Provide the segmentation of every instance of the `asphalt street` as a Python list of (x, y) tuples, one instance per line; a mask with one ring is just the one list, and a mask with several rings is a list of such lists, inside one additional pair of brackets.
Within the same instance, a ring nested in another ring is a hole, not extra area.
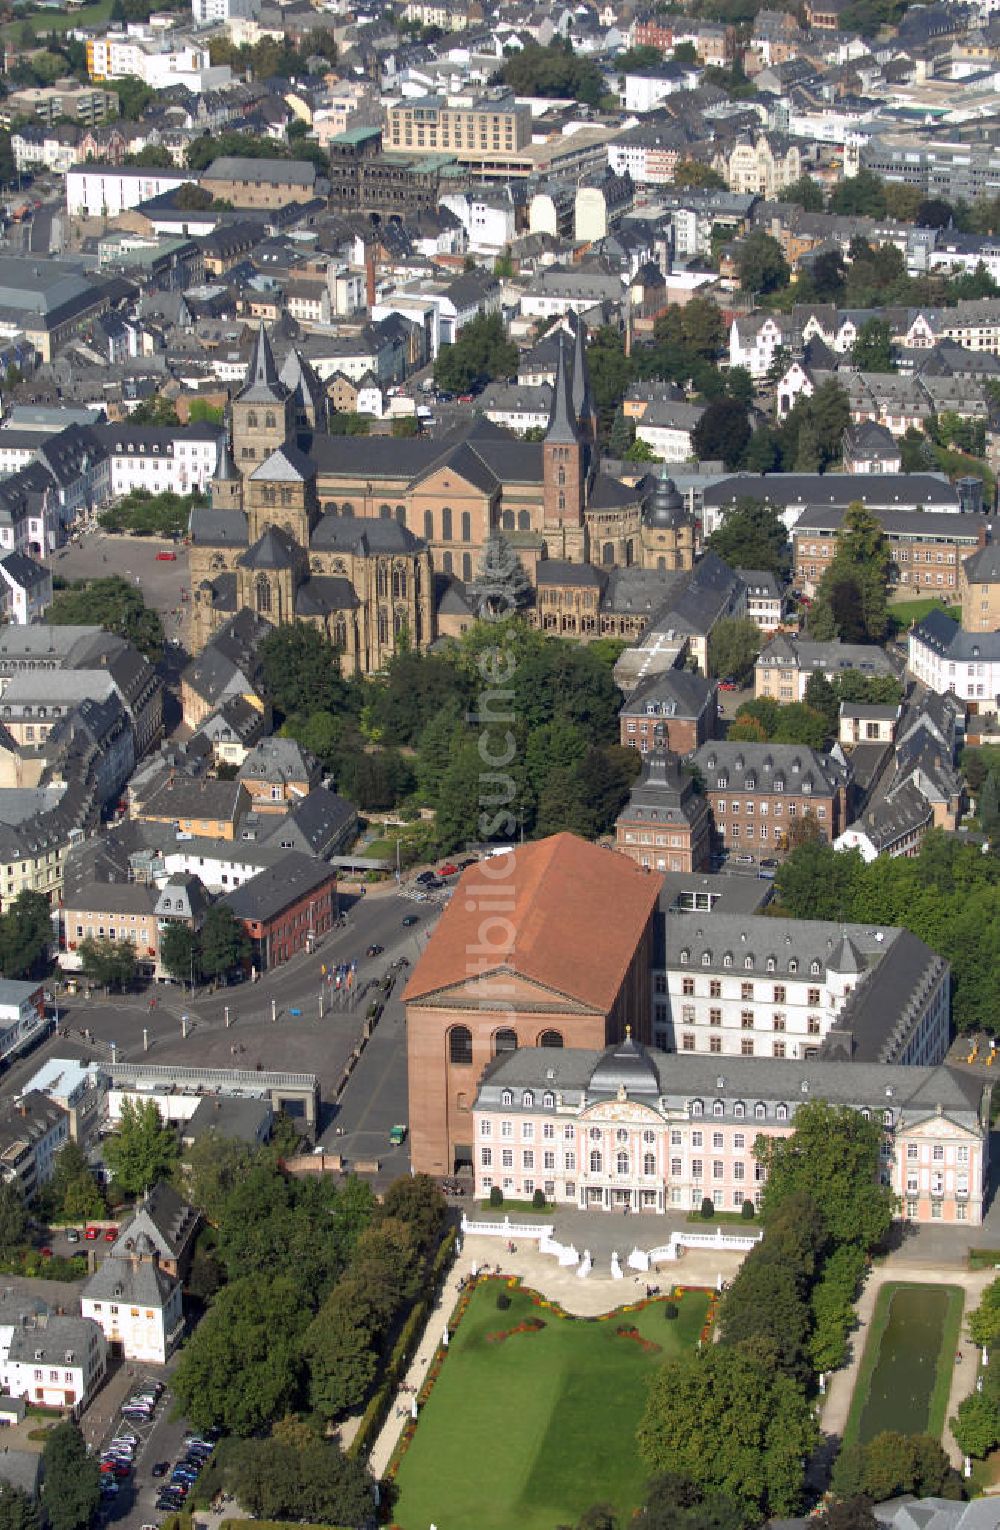
[[(403, 1009), (399, 998), (407, 973), (401, 971), (381, 1019), (338, 1104), (334, 1103), (336, 1086), (363, 1030), (365, 1010), (374, 993), (367, 985), (381, 979), (400, 957), (414, 965), (440, 912), (435, 905), (413, 903), (393, 888), (358, 899), (346, 910), (346, 924), (321, 938), (312, 954), (301, 953), (254, 984), (241, 983), (213, 992), (198, 990), (192, 996), (176, 985), (159, 985), (155, 991), (156, 1008), (149, 1010), (151, 990), (119, 997), (79, 996), (59, 1001), (59, 1033), (0, 1075), (0, 1098), (16, 1096), (47, 1058), (55, 1056), (112, 1059), (138, 1061), (145, 1055), (150, 1061), (222, 1068), (232, 1066), (310, 1072), (319, 1076), (323, 1106), (318, 1130), (325, 1146), (349, 1160), (389, 1157), (388, 1129), (406, 1121), (406, 1065)], [(322, 968), (357, 961), (355, 987), (339, 994), (324, 978)], [(401, 1169), (409, 1165), (405, 1148), (391, 1155)], [(385, 947), (376, 958), (365, 956), (371, 944)], [(416, 913), (417, 925), (404, 928), (403, 919)]]

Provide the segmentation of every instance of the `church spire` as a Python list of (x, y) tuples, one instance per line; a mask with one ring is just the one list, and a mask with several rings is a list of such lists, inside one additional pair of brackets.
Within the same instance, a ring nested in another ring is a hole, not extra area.
[(560, 331), (559, 346), (551, 411), (545, 439), (547, 445), (580, 445), (580, 432), (573, 404), (572, 387), (565, 331)]
[(289, 389), (280, 381), (269, 339), (263, 321), (259, 326), (249, 364), (246, 383), (236, 398), (250, 402), (280, 401), (288, 397)]
[(585, 326), (583, 319), (577, 315), (575, 323), (572, 382), (572, 400), (574, 411), (579, 427), (592, 437), (596, 434), (596, 411), (592, 401), (586, 351)]
[(215, 481), (220, 482), (238, 481), (239, 477), (234, 465), (230, 448), (228, 430), (223, 437), (217, 460), (214, 476)]

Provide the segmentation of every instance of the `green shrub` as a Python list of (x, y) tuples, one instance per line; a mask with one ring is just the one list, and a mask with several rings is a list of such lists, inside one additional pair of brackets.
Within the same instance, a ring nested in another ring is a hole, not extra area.
[(741, 1208), (741, 1216), (746, 1220), (750, 1220), (754, 1218), (756, 1209), (754, 1203), (751, 1199), (747, 1198), (743, 1200)]
[(702, 1219), (707, 1220), (711, 1220), (715, 1214), (715, 1207), (711, 1198), (707, 1196), (702, 1201), (700, 1212)]
[(497, 1296), (496, 1301), (497, 1310), (506, 1311), (511, 1307), (511, 1300), (506, 1291), (500, 1291)]
[(503, 1204), (503, 1192), (499, 1186), (495, 1185), (491, 1187), (489, 1198), (489, 1203), (491, 1207), (501, 1207)]
[(678, 1318), (679, 1314), (679, 1310), (677, 1304), (669, 1299), (664, 1305), (664, 1317), (668, 1320), (674, 1320)]
[(544, 1193), (541, 1189), (537, 1189), (533, 1192), (532, 1201), (532, 1207), (536, 1210), (544, 1210), (546, 1203)]

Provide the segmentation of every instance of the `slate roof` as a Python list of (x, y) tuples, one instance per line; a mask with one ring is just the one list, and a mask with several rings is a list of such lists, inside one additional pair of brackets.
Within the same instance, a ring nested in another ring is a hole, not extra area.
[[(849, 779), (848, 771), (833, 757), (799, 745), (711, 740), (700, 746), (693, 756), (709, 791), (733, 790), (745, 792), (754, 790), (770, 796), (778, 788), (790, 796), (808, 795), (820, 793), (831, 794)], [(747, 784), (749, 777), (757, 782), (753, 789)]]
[(156, 1183), (138, 1207), (132, 1220), (122, 1228), (111, 1251), (112, 1257), (130, 1254), (139, 1235), (147, 1236), (162, 1258), (176, 1261), (192, 1243), (201, 1220), (198, 1211), (184, 1200), (171, 1185), (161, 1180)]
[(247, 921), (267, 922), (293, 903), (326, 885), (333, 875), (329, 865), (296, 851), (289, 851), (270, 866), (227, 894), (223, 900), (236, 918)]
[(134, 1264), (130, 1257), (108, 1257), (82, 1287), (81, 1296), (84, 1300), (110, 1301), (152, 1309), (165, 1307), (178, 1283), (175, 1278), (151, 1261), (143, 1260)]
[(646, 716), (653, 707), (657, 716), (681, 718), (697, 718), (714, 704), (717, 687), (715, 682), (685, 669), (665, 671), (654, 675), (641, 685), (626, 700), (620, 710), (619, 716)]
[(192, 510), (189, 525), (192, 542), (200, 545), (221, 547), (236, 546), (246, 546), (248, 541), (248, 521), (245, 512), (238, 510), (221, 510), (199, 507)]
[(301, 551), (292, 536), (282, 527), (269, 525), (254, 545), (238, 558), (239, 566), (252, 570), (278, 570), (293, 566), (298, 560)]

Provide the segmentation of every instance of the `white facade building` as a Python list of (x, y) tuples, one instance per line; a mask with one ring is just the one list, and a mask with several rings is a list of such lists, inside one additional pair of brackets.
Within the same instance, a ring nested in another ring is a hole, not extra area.
[(108, 1257), (85, 1284), (81, 1299), (82, 1313), (99, 1325), (109, 1343), (118, 1344), (127, 1359), (162, 1365), (176, 1346), (183, 1332), (181, 1282), (161, 1268), (155, 1249), (147, 1237), (141, 1235), (135, 1239), (135, 1249), (126, 1257)]
[(673, 401), (654, 401), (636, 423), (636, 439), (643, 441), (663, 462), (680, 463), (690, 460), (694, 454), (692, 432), (705, 412), (703, 406)]
[(993, 710), (1000, 691), (1000, 633), (968, 633), (942, 611), (932, 611), (911, 629), (908, 640), (907, 668), (914, 677), (938, 694), (951, 692), (978, 710)]
[(66, 202), (68, 215), (101, 218), (113, 218), (145, 201), (151, 200), (188, 183), (194, 183), (198, 180), (194, 174), (172, 169), (125, 167), (89, 163), (71, 168), (66, 174)]
[(20, 1322), (4, 1321), (9, 1316), (0, 1310), (0, 1385), (4, 1392), (38, 1406), (70, 1409), (76, 1416), (85, 1407), (102, 1382), (106, 1373), (108, 1346), (100, 1327), (86, 1318), (23, 1310)]
[(13, 1057), (26, 1045), (41, 1035), (50, 1022), (46, 1019), (43, 986), (37, 983), (13, 980), (0, 980), (0, 1061)]
[(655, 1045), (671, 1051), (729, 1057), (809, 1059), (834, 1029), (848, 1039), (858, 1058), (883, 1057), (895, 1063), (936, 1064), (946, 1057), (949, 1033), (950, 970), (946, 962), (906, 930), (716, 913), (706, 922), (696, 916), (666, 919), (665, 969), (653, 972), (653, 1033)]
[(106, 442), (109, 456), (110, 492), (112, 496), (124, 495), (139, 487), (156, 494), (167, 491), (186, 496), (195, 490), (204, 491), (213, 477), (224, 437), (222, 426), (190, 425), (182, 428), (131, 426), (127, 422), (108, 431)]

